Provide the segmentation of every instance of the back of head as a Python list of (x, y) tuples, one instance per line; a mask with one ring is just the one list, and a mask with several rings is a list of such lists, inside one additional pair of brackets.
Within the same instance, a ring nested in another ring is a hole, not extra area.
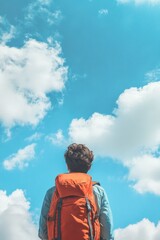
[(71, 172), (78, 172), (87, 173), (90, 168), (94, 157), (93, 152), (88, 149), (85, 145), (81, 144), (78, 144), (74, 143), (70, 145), (69, 145), (67, 150), (65, 153), (65, 159), (68, 167)]

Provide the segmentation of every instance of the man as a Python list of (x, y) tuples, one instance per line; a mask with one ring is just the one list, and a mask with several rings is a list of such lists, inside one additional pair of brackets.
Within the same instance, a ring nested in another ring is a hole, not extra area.
[[(112, 230), (113, 226), (112, 219), (112, 215), (110, 207), (107, 196), (103, 188), (98, 184), (93, 184), (93, 190), (94, 200), (96, 204), (98, 216), (98, 220), (100, 224), (100, 235), (99, 239), (102, 240), (114, 240)], [(69, 172), (77, 174), (81, 173), (88, 176), (87, 172), (88, 172), (91, 167), (92, 162), (94, 157), (92, 151), (89, 150), (85, 145), (81, 144), (75, 144), (75, 143), (70, 145), (65, 153), (65, 159)], [(44, 199), (42, 207), (40, 219), (39, 224), (39, 237), (43, 240), (47, 240), (49, 239), (48, 234), (47, 222), (48, 218), (48, 213), (50, 212), (51, 204), (52, 200), (53, 202), (53, 197), (56, 192), (56, 187), (51, 187), (47, 192)], [(76, 240), (72, 235), (68, 240)]]

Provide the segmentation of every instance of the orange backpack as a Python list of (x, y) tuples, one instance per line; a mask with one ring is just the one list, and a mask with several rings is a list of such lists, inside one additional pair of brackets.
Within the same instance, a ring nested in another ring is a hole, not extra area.
[(93, 189), (93, 184), (92, 179), (88, 174), (82, 173), (69, 173), (58, 175), (56, 179), (56, 189), (53, 195), (51, 202), (50, 209), (48, 215), (47, 225), (48, 235), (48, 240), (100, 240), (100, 225), (98, 216), (97, 211), (97, 206), (94, 198)]

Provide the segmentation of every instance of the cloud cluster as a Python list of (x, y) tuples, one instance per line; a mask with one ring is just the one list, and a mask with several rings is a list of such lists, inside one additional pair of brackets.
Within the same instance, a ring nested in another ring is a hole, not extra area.
[(18, 152), (17, 153), (12, 155), (7, 158), (9, 159), (4, 160), (3, 165), (6, 170), (13, 170), (15, 168), (22, 169), (28, 166), (29, 162), (35, 157), (35, 146), (37, 145), (33, 144), (30, 144), (32, 145), (29, 145), (22, 149), (18, 150)]
[(5, 191), (0, 190), (0, 227), (1, 239), (6, 240), (10, 240), (8, 239), (15, 240), (21, 239), (24, 240), (29, 240), (27, 239), (34, 240), (38, 240), (36, 227), (35, 226), (32, 220), (31, 215), (29, 211), (30, 205), (26, 198), (25, 197), (23, 191), (18, 189), (11, 193), (8, 197)]
[(115, 240), (140, 240), (144, 239), (149, 240), (159, 240), (160, 232), (160, 222), (156, 225), (148, 220), (149, 219), (144, 219), (136, 224), (134, 224), (130, 225), (123, 229), (119, 229), (115, 230)]
[(46, 113), (51, 107), (51, 103), (47, 95), (48, 93), (53, 92), (59, 92), (63, 90), (67, 79), (67, 67), (64, 67), (64, 60), (61, 56), (61, 48), (58, 43), (53, 47), (49, 46), (49, 44), (30, 39), (21, 48), (11, 47), (4, 45), (0, 45), (0, 93), (1, 97), (0, 106), (0, 122), (6, 127), (10, 128), (16, 124), (23, 125), (27, 124), (32, 125), (37, 125), (41, 119), (43, 119)]
[(117, 0), (118, 3), (123, 4), (129, 3), (133, 3), (137, 5), (144, 4), (155, 5), (160, 4), (160, 0)]
[[(95, 154), (103, 156), (109, 156), (119, 160), (123, 165), (128, 167), (129, 171), (129, 179), (137, 182), (134, 185), (135, 189), (142, 193), (147, 191), (157, 193), (155, 194), (160, 194), (160, 178), (158, 177), (156, 168), (160, 166), (160, 159), (157, 155), (160, 144), (160, 104), (159, 106), (160, 98), (160, 82), (152, 82), (141, 88), (131, 88), (124, 91), (119, 97), (117, 101), (117, 106), (112, 115), (103, 115), (95, 112), (90, 118), (86, 120), (82, 118), (80, 119), (73, 119), (69, 127), (69, 136), (70, 142), (75, 142), (84, 143), (94, 150)], [(144, 165), (146, 170), (142, 170)], [(152, 169), (151, 172), (146, 169)]]

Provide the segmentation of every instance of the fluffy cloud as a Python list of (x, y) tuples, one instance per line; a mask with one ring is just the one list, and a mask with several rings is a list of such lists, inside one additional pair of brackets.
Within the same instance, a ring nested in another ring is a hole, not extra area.
[(156, 227), (155, 224), (151, 222), (147, 219), (143, 219), (143, 220), (139, 222), (136, 224), (130, 225), (123, 229), (119, 229), (115, 230), (115, 240), (140, 240), (144, 239), (149, 240), (159, 240), (160, 232), (160, 222), (159, 222)]
[(82, 119), (84, 118), (77, 119), (73, 119), (70, 125), (69, 130), (69, 134), (70, 142), (84, 143), (88, 145), (90, 148), (94, 149), (95, 153), (99, 155), (109, 155), (111, 154), (109, 148), (109, 141), (108, 141), (111, 137), (111, 129), (114, 123), (114, 117), (108, 115), (108, 116), (97, 113), (94, 113), (88, 120)]
[(18, 150), (18, 152), (17, 153), (10, 156), (9, 157), (8, 159), (4, 160), (3, 165), (6, 170), (13, 170), (15, 168), (23, 169), (23, 168), (27, 167), (29, 163), (35, 156), (35, 147), (36, 145), (34, 144), (30, 144), (32, 145), (29, 145), (22, 149)]
[(132, 161), (129, 166), (130, 170), (129, 175), (129, 179), (130, 179), (135, 182), (136, 182), (133, 186), (138, 192), (143, 193), (147, 192), (151, 192), (155, 194), (160, 195), (160, 174), (159, 176), (160, 168), (160, 158), (157, 158), (147, 154), (139, 157), (137, 157), (132, 159)]
[(160, 99), (160, 82), (154, 82), (156, 83), (151, 83), (141, 88), (131, 88), (123, 92), (119, 97), (117, 101), (118, 107), (114, 110), (113, 115), (103, 115), (98, 113), (94, 113), (90, 118), (86, 120), (82, 118), (80, 119), (73, 119), (70, 125), (69, 130), (69, 136), (71, 141), (80, 142), (84, 142), (95, 150), (98, 155), (105, 155), (111, 156), (115, 158), (122, 159), (127, 158), (146, 151), (152, 152), (159, 148), (160, 140), (160, 124), (159, 120), (160, 116), (160, 107), (159, 103)]
[(6, 240), (10, 240), (8, 239), (15, 240), (21, 239), (24, 240), (29, 240), (27, 239), (34, 240), (38, 240), (36, 227), (35, 226), (32, 220), (31, 215), (29, 211), (30, 205), (26, 198), (25, 198), (24, 194), (22, 190), (18, 190), (14, 191), (11, 195), (7, 196), (6, 192), (1, 190), (0, 191), (0, 227), (1, 239)]
[(67, 67), (64, 67), (64, 59), (60, 56), (61, 52), (60, 46), (57, 42), (54, 47), (51, 47), (46, 43), (39, 42), (35, 40), (31, 39), (26, 42), (25, 45), (20, 48), (5, 46), (7, 45), (0, 45), (0, 93), (1, 97), (0, 106), (0, 121), (4, 126), (9, 128), (17, 124), (23, 125), (27, 124), (34, 125), (38, 124), (41, 119), (43, 119), (46, 113), (51, 107), (51, 103), (47, 95), (49, 93), (55, 91), (55, 92), (62, 91), (65, 85), (65, 82), (67, 78)]
[(122, 4), (131, 3), (135, 3), (136, 5), (145, 4), (155, 5), (160, 4), (160, 0), (117, 0), (117, 2)]
[[(160, 98), (160, 82), (153, 82), (141, 88), (131, 88), (123, 92), (119, 97), (117, 101), (117, 108), (114, 110), (113, 115), (103, 115), (95, 112), (90, 118), (86, 120), (82, 118), (80, 119), (73, 119), (69, 127), (69, 136), (70, 142), (86, 143), (97, 155), (108, 156), (118, 159), (122, 164), (128, 167), (129, 171), (129, 179), (137, 182), (134, 185), (135, 189), (142, 193), (147, 191), (160, 194), (160, 180), (157, 176), (156, 168), (160, 166), (160, 159), (157, 157), (153, 157), (153, 154), (157, 153), (160, 143), (160, 104), (159, 106)], [(151, 173), (146, 169), (152, 169)], [(145, 170), (141, 167), (145, 165)], [(143, 170), (145, 174), (142, 174)]]

